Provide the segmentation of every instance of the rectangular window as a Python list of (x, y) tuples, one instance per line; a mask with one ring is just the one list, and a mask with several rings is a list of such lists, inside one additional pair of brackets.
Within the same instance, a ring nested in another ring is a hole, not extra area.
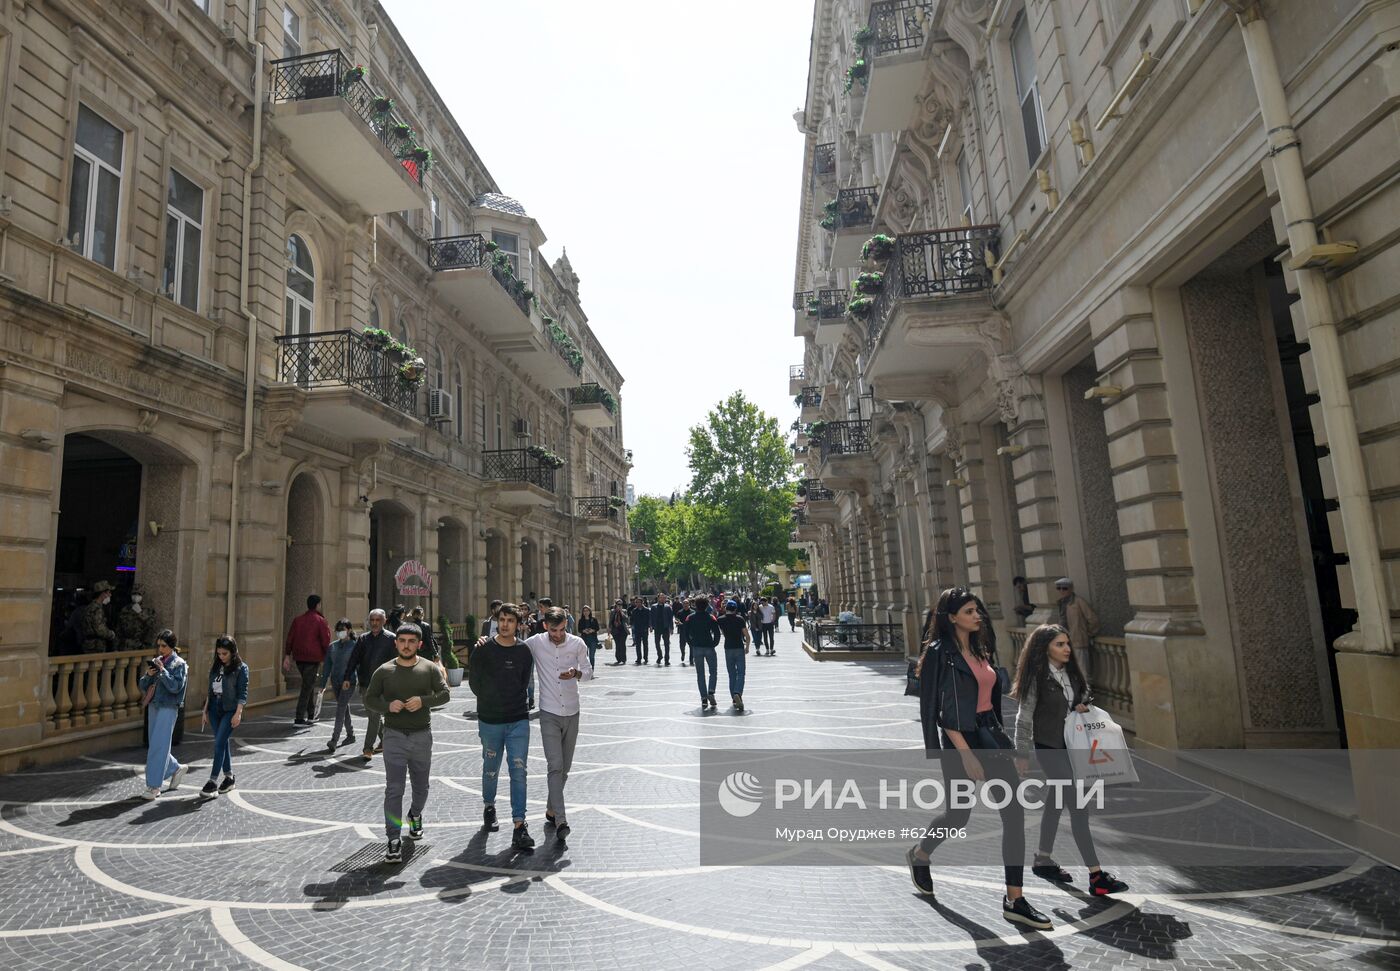
[(484, 393), (478, 388), (474, 391), (473, 412), (473, 420), (474, 440), (480, 443), (484, 447), (486, 443), (486, 407)]
[(1017, 18), (1013, 26), (1011, 37), (1011, 58), (1030, 166), (1034, 167), (1046, 144), (1042, 109), (1035, 64), (1033, 42), (1028, 22), (1024, 10)]
[(964, 149), (959, 152), (956, 160), (956, 164), (963, 209), (962, 215), (965, 225), (974, 225), (970, 169)]
[(297, 14), (289, 7), (284, 7), (283, 23), (284, 27), (284, 40), (283, 57), (294, 57), (300, 55), (302, 51), (300, 40), (300, 20)]
[(498, 400), (495, 404), (495, 447), (499, 449), (504, 447), (503, 421), (503, 408)]
[(198, 311), (199, 285), (202, 250), (202, 226), (204, 207), (204, 193), (201, 188), (172, 169), (168, 188), (165, 251), (163, 264), (162, 291), (178, 303), (194, 311)]
[(524, 279), (521, 275), (521, 267), (519, 237), (513, 234), (492, 230), (492, 240), (508, 258), (514, 275), (518, 278)]
[(430, 206), (432, 226), (432, 238), (440, 238), (444, 236), (440, 199), (436, 194), (432, 194), (430, 201)]
[(81, 255), (114, 270), (117, 245), (124, 146), (124, 133), (84, 105), (80, 105), (69, 204), (68, 237), (73, 248)]

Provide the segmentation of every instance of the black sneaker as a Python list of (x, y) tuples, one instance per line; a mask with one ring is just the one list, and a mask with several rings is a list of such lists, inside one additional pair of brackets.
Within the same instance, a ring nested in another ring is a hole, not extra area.
[(484, 809), (484, 820), (483, 825), (484, 829), (493, 832), (498, 831), (498, 826), (496, 810), (494, 805), (486, 805)]
[(219, 793), (219, 787), (215, 780), (211, 779), (201, 788), (201, 794), (205, 797), (216, 797)]
[(565, 821), (565, 823), (558, 825), (556, 829), (556, 836), (557, 840), (562, 841), (566, 840), (571, 831), (571, 827)]
[(395, 837), (388, 840), (384, 861), (387, 863), (398, 863), (402, 861), (402, 842), (400, 838)]
[(717, 703), (715, 697), (711, 694), (708, 699), (709, 706), (710, 710), (715, 711), (717, 710)]
[(556, 823), (556, 819), (551, 813), (546, 813), (545, 818), (545, 827), (553, 827)]
[(532, 851), (535, 845), (535, 842), (528, 832), (526, 825), (522, 823), (514, 828), (512, 839), (512, 848), (524, 851)]
[(665, 663), (665, 666), (670, 666), (670, 663), (668, 659)]
[(409, 827), (408, 834), (409, 838), (416, 841), (422, 838), (423, 834), (423, 822), (421, 816), (414, 816), (410, 815), (408, 818)]
[(1089, 885), (1091, 892), (1095, 895), (1106, 895), (1125, 892), (1130, 888), (1127, 884), (1119, 880), (1107, 871), (1101, 870), (1090, 875)]
[(337, 743), (334, 741), (332, 741), (327, 744), (326, 751), (329, 753), (334, 753), (337, 747)]
[(231, 775), (225, 775), (222, 782), (217, 789), (220, 794), (225, 794), (231, 791), (235, 788), (235, 778)]
[(354, 743), (356, 739), (353, 733), (351, 733), (346, 735), (343, 744), (348, 746)]
[(733, 705), (736, 711), (743, 712), (744, 708), (742, 697), (738, 695), (734, 695)]
[(932, 883), (930, 866), (927, 861), (920, 861), (916, 854), (917, 847), (911, 847), (906, 854), (906, 859), (909, 869), (910, 875), (918, 893), (925, 896), (934, 897), (934, 888)]
[(1049, 918), (1035, 909), (1025, 897), (1018, 897), (1013, 903), (1009, 898), (1003, 897), (1003, 916), (1005, 920), (1037, 930), (1051, 930), (1053, 925)]
[(1035, 863), (1031, 868), (1034, 875), (1055, 883), (1066, 884), (1074, 883), (1072, 875), (1062, 867), (1048, 857), (1038, 857), (1037, 860), (1042, 862)]

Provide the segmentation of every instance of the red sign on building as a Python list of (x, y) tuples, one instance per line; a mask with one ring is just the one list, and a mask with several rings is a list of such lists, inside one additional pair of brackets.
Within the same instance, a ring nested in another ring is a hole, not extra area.
[(417, 560), (410, 560), (404, 562), (395, 573), (395, 582), (401, 596), (421, 597), (430, 595), (432, 586), (431, 575), (426, 566)]

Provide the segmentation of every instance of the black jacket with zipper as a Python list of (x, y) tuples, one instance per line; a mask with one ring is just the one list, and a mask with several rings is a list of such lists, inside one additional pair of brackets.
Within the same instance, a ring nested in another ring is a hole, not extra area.
[[(956, 646), (946, 646), (939, 640), (928, 647), (919, 673), (920, 703), (920, 717), (926, 750), (942, 748), (940, 729), (971, 733), (978, 731), (976, 721), (978, 685), (970, 667)], [(1000, 726), (1001, 720), (1002, 688), (999, 677), (993, 687), (991, 699), (992, 710)]]

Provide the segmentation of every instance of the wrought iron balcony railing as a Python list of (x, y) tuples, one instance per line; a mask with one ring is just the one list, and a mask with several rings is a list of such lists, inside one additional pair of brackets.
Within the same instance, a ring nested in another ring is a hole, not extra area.
[(610, 496), (589, 496), (575, 498), (575, 511), (578, 518), (592, 520), (615, 521), (620, 517), (620, 506), (614, 505)]
[(616, 399), (608, 390), (596, 383), (586, 383), (578, 387), (569, 389), (570, 401), (572, 405), (593, 404), (602, 404), (609, 414), (616, 414)]
[(989, 290), (992, 285), (992, 274), (987, 264), (989, 253), (994, 259), (998, 248), (998, 227), (994, 225), (980, 226), (903, 234), (895, 238), (895, 248), (885, 267), (882, 288), (875, 298), (869, 317), (866, 348), (872, 349), (879, 340), (898, 301)]
[(417, 383), (401, 379), (401, 361), (368, 343), (358, 334), (350, 330), (284, 335), (275, 338), (279, 351), (279, 379), (306, 389), (342, 386), (360, 390), (376, 400), (412, 417), (416, 417)]
[(575, 375), (581, 375), (584, 355), (562, 327), (556, 323), (550, 325), (546, 330), (546, 335), (552, 349), (566, 364)]
[(790, 380), (806, 380), (806, 372), (805, 365), (791, 365), (789, 371)]
[(869, 452), (871, 448), (871, 440), (870, 436), (872, 423), (870, 419), (829, 422), (824, 426), (820, 442), (823, 462), (831, 455), (845, 455)]
[(530, 316), (530, 301), (508, 269), (502, 267), (493, 260), (484, 237), (478, 233), (459, 236), (428, 239), (430, 269), (437, 271), (489, 267), (493, 276), (506, 293), (526, 316)]
[(818, 298), (819, 302), (818, 315), (819, 319), (825, 320), (844, 317), (850, 297), (848, 291), (844, 289), (826, 289), (819, 292)]
[(808, 523), (807, 510), (803, 507), (794, 507), (791, 514), (792, 523), (796, 526), (806, 525)]
[(271, 100), (276, 103), (340, 97), (386, 147), (398, 158), (415, 182), (422, 186), (424, 166), (406, 155), (413, 146), (406, 124), (391, 110), (381, 110), (389, 101), (370, 86), (359, 69), (337, 49), (294, 56), (273, 61)]
[(878, 0), (872, 4), (868, 24), (873, 33), (873, 44), (875, 56), (922, 48), (925, 36), (924, 26), (930, 14), (930, 3), (926, 0)]
[(635, 544), (643, 544), (647, 543), (646, 531), (642, 528), (634, 527), (630, 530), (631, 536), (631, 541)]
[(794, 311), (802, 312), (807, 309), (809, 300), (814, 296), (813, 291), (800, 291), (794, 293), (793, 306)]
[(799, 403), (801, 408), (814, 408), (820, 406), (822, 399), (822, 388), (815, 386), (804, 386), (799, 395), (800, 400)]
[(807, 479), (802, 481), (805, 497), (808, 502), (833, 500), (836, 496), (833, 490), (823, 487), (820, 479)]
[(500, 449), (483, 451), (483, 477), (489, 480), (526, 483), (537, 486), (551, 493), (555, 491), (555, 469), (544, 464), (525, 449)]
[(813, 173), (818, 176), (827, 176), (834, 175), (836, 170), (836, 143), (823, 143), (814, 147)]
[(875, 211), (878, 203), (879, 191), (877, 187), (845, 188), (838, 190), (835, 229), (839, 230), (851, 228), (868, 228), (873, 224)]

